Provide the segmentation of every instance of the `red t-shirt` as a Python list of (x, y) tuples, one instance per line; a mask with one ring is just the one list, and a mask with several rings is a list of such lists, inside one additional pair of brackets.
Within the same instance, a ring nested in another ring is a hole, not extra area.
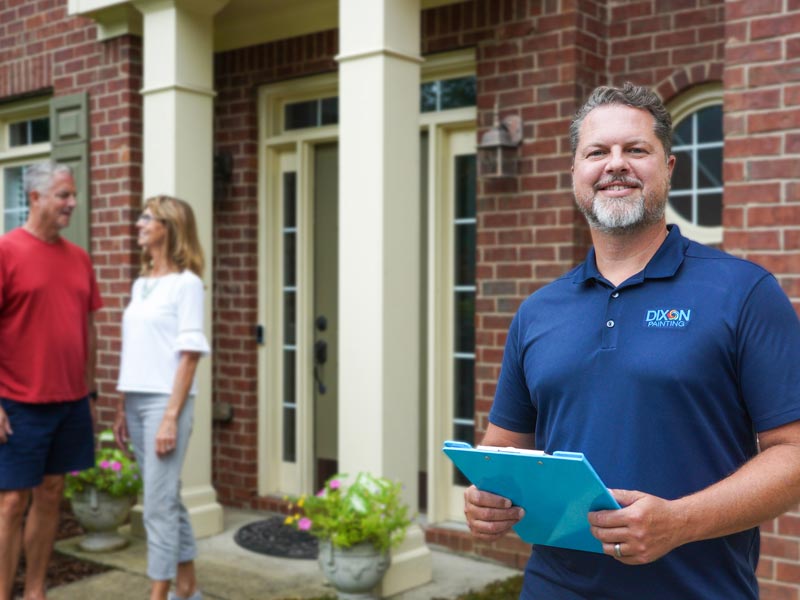
[(31, 403), (69, 401), (84, 397), (88, 392), (85, 375), (88, 346), (88, 313), (98, 310), (102, 304), (89, 256), (83, 249), (62, 238), (52, 244), (43, 241), (20, 227), (0, 237), (0, 397)]

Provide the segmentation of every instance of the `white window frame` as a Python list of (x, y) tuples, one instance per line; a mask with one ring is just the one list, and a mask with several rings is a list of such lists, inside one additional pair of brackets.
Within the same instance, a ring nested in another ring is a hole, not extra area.
[(38, 98), (34, 100), (25, 100), (16, 102), (0, 107), (0, 233), (5, 232), (5, 215), (6, 209), (5, 186), (5, 168), (18, 167), (49, 158), (53, 146), (48, 142), (12, 147), (10, 145), (10, 125), (17, 122), (45, 117), (49, 118), (50, 98)]
[[(702, 109), (723, 104), (723, 87), (721, 83), (708, 83), (694, 88), (681, 95), (671, 102), (668, 107), (673, 121), (673, 128), (692, 115)], [(717, 245), (722, 243), (723, 229), (721, 225), (712, 227), (698, 225), (689, 221), (679, 214), (668, 201), (666, 212), (667, 221), (678, 225), (685, 236), (705, 244)]]

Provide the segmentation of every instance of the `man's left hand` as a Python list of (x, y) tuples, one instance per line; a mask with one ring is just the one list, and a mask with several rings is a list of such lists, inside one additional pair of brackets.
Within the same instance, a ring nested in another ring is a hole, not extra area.
[(609, 490), (622, 507), (618, 510), (606, 510), (589, 513), (592, 534), (603, 543), (604, 552), (622, 562), (631, 565), (638, 565), (652, 562), (663, 556), (676, 547), (688, 541), (681, 539), (682, 528), (681, 515), (676, 512), (672, 502), (643, 492), (627, 490)]

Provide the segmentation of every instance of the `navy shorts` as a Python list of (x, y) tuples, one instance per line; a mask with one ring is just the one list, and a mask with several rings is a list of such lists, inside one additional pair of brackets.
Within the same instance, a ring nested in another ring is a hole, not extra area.
[(77, 401), (60, 402), (37, 404), (21, 402), (0, 398), (0, 403), (8, 418), (13, 434), (9, 435), (6, 443), (0, 445), (0, 490), (30, 489), (39, 485), (45, 475), (64, 474), (71, 471), (82, 470), (94, 466), (94, 435), (88, 396)]

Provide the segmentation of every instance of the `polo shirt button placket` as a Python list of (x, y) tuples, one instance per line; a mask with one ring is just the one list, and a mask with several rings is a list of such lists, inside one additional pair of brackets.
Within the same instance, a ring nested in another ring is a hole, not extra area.
[(620, 291), (612, 291), (609, 295), (604, 332), (603, 333), (603, 349), (610, 349), (616, 348), (619, 333), (616, 323), (623, 305), (613, 301), (620, 298)]

